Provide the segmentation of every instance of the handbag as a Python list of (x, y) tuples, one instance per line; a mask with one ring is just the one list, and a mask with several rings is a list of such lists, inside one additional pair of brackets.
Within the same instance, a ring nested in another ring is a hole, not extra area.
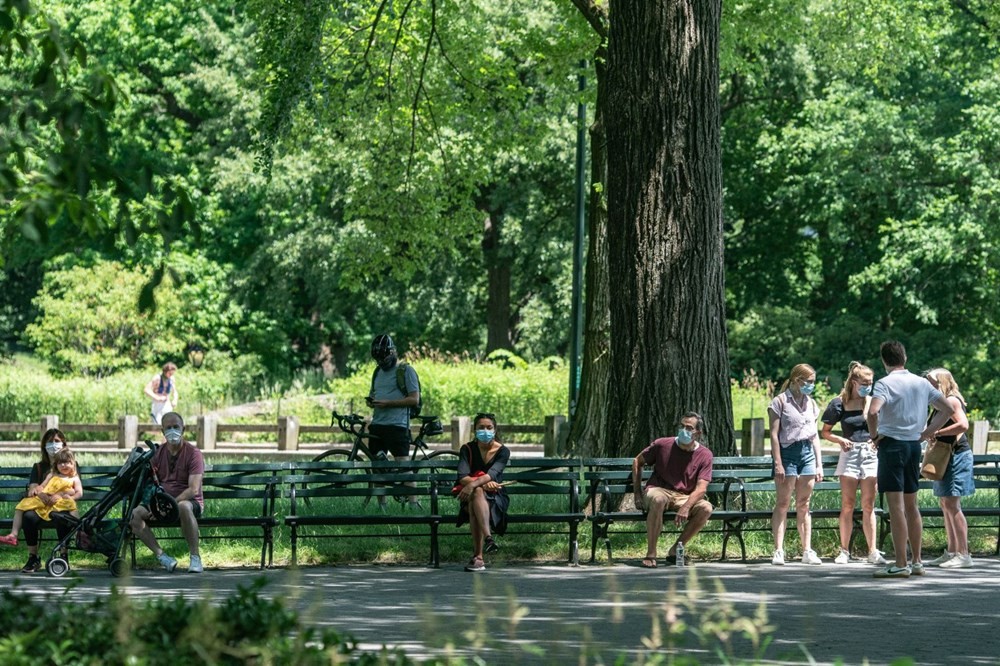
[(924, 457), (921, 466), (921, 473), (924, 478), (931, 480), (940, 480), (943, 478), (951, 459), (952, 453), (952, 444), (936, 439), (929, 442), (924, 453)]

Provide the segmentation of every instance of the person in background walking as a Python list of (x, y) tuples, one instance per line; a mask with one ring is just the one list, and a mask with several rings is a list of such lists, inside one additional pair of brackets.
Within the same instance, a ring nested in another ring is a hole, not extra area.
[[(821, 438), (839, 445), (841, 452), (835, 474), (839, 479), (841, 489), (840, 538), (840, 551), (834, 560), (838, 565), (850, 562), (850, 548), (857, 489), (861, 488), (862, 526), (867, 545), (868, 563), (882, 565), (887, 563), (876, 547), (876, 522), (874, 510), (877, 487), (877, 452), (873, 449), (866, 419), (874, 375), (872, 369), (854, 360), (849, 366), (847, 379), (840, 394), (829, 403), (821, 419), (823, 423)], [(839, 422), (843, 436), (833, 434), (832, 429)]]
[(794, 366), (779, 395), (772, 400), (768, 408), (770, 423), (770, 437), (777, 497), (771, 521), (775, 550), (772, 557), (772, 564), (785, 565), (784, 541), (788, 511), (793, 490), (795, 494), (797, 528), (803, 550), (801, 560), (807, 564), (818, 565), (822, 562), (811, 546), (811, 529), (810, 502), (814, 484), (823, 479), (823, 473), (817, 428), (818, 407), (811, 396), (815, 388), (816, 372), (808, 363)]
[(143, 391), (151, 400), (151, 416), (154, 423), (160, 425), (164, 414), (174, 411), (179, 398), (172, 378), (178, 367), (173, 363), (169, 362), (163, 365), (161, 373), (154, 375)]
[[(947, 540), (946, 551), (940, 556), (926, 564), (943, 568), (968, 568), (974, 565), (968, 546), (968, 525), (961, 506), (961, 497), (974, 494), (975, 488), (973, 470), (973, 454), (967, 438), (968, 423), (965, 401), (953, 376), (946, 368), (936, 368), (925, 373), (926, 378), (934, 388), (940, 390), (954, 410), (954, 414), (935, 435), (937, 439), (952, 444), (952, 455), (942, 479), (933, 482), (934, 495), (938, 498), (942, 509)], [(934, 420), (936, 412), (929, 419)]]
[[(888, 504), (895, 563), (874, 573), (875, 578), (905, 578), (926, 573), (921, 558), (922, 521), (917, 500), (922, 440), (930, 440), (953, 415), (954, 409), (941, 392), (924, 379), (905, 369), (907, 358), (905, 348), (899, 341), (882, 342), (880, 353), (887, 375), (875, 383), (867, 416), (868, 428), (878, 452), (878, 487), (885, 495)], [(938, 411), (924, 428), (930, 404)], [(907, 546), (908, 542), (912, 556), (912, 564), (907, 564)]]

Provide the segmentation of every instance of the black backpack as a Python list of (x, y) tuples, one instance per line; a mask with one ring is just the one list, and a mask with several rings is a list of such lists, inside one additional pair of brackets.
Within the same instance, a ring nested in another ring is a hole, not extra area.
[[(404, 362), (398, 362), (395, 369), (395, 374), (397, 386), (404, 396), (408, 395), (405, 382), (405, 374), (408, 364)], [(419, 376), (417, 376), (418, 392), (418, 404), (409, 408), (409, 417), (414, 418), (420, 415), (422, 408), (422, 401), (423, 395), (420, 384)], [(373, 372), (371, 383), (371, 394), (374, 394), (375, 380), (380, 369), (377, 366)]]

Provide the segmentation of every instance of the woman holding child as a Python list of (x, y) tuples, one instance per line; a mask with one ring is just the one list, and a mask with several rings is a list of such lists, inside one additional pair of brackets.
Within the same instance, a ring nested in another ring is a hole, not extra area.
[[(35, 573), (43, 567), (38, 554), (40, 530), (44, 525), (54, 525), (60, 542), (69, 534), (71, 527), (67, 521), (60, 520), (57, 514), (73, 512), (66, 500), (72, 499), (75, 507), (75, 500), (82, 496), (82, 485), (70, 491), (47, 492), (47, 483), (52, 481), (52, 477), (62, 476), (56, 465), (57, 456), (66, 457), (69, 451), (65, 436), (59, 429), (51, 428), (43, 434), (40, 445), (41, 459), (32, 466), (25, 498), (22, 502), (26, 508), (20, 514), (20, 526), (24, 533), (24, 539), (28, 548), (28, 559), (21, 573)], [(18, 544), (16, 529), (10, 534), (0, 538), (0, 543), (14, 546)], [(81, 483), (73, 462), (73, 466), (77, 484)], [(32, 508), (39, 504), (42, 511)], [(67, 556), (64, 550), (63, 557)]]

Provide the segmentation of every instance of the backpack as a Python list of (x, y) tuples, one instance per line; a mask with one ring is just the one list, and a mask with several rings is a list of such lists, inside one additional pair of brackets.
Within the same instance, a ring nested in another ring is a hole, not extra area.
[[(398, 362), (395, 369), (395, 374), (397, 386), (404, 396), (409, 395), (406, 389), (405, 374), (408, 364), (404, 362)], [(417, 376), (418, 392), (418, 404), (409, 408), (409, 417), (414, 418), (420, 415), (422, 408), (422, 402), (423, 394), (420, 385), (419, 375)], [(374, 394), (375, 380), (380, 369), (377, 366), (373, 372), (371, 383), (371, 393)]]

